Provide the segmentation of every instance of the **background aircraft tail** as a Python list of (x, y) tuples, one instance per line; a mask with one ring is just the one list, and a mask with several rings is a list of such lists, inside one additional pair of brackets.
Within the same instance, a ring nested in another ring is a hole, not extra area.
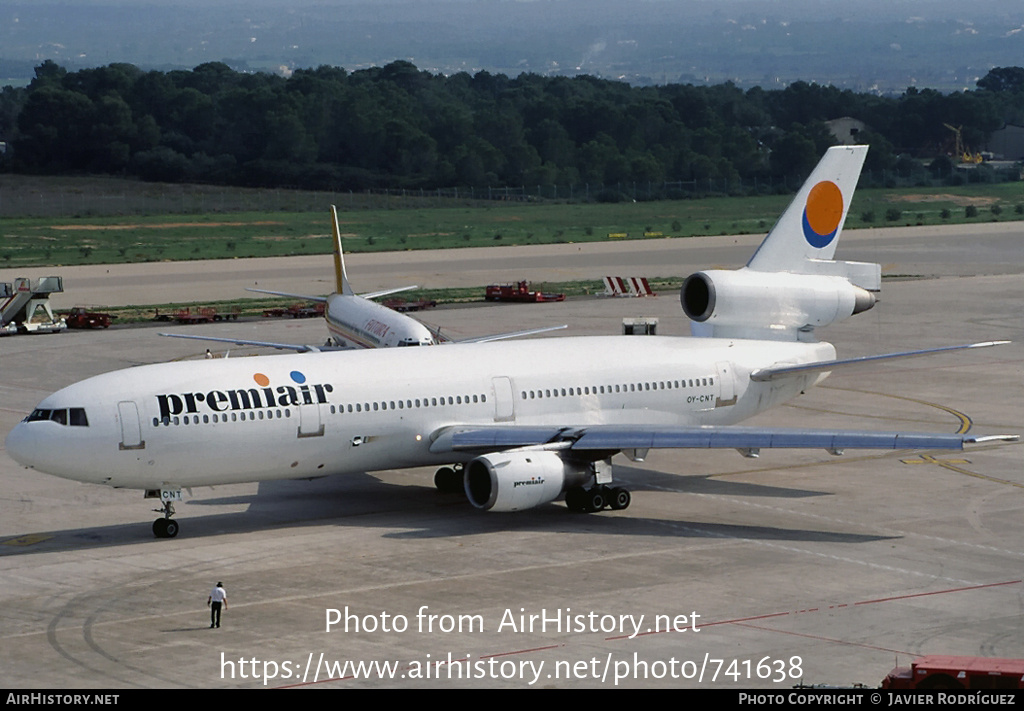
[(334, 243), (334, 256), (336, 276), (336, 285), (335, 292), (341, 294), (350, 295), (355, 294), (349, 284), (344, 261), (340, 230), (336, 209), (336, 206), (331, 205), (332, 220)]
[(791, 203), (745, 267), (737, 271), (707, 270), (693, 274), (684, 282), (681, 292), (682, 307), (690, 320), (693, 336), (779, 340), (814, 340), (813, 332), (816, 327), (829, 325), (871, 308), (881, 285), (881, 266), (871, 263), (836, 261), (832, 259), (851, 203), (868, 148), (864, 146), (838, 146), (829, 149)]

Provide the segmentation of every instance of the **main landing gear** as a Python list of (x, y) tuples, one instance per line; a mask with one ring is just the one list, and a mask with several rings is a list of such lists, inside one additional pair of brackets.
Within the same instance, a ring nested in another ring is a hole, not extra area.
[(464, 492), (463, 471), (463, 467), (460, 463), (449, 467), (442, 467), (437, 470), (434, 477), (435, 486), (439, 493), (447, 494)]
[(631, 504), (631, 493), (623, 487), (609, 487), (605, 485), (597, 485), (588, 489), (581, 486), (570, 487), (566, 492), (565, 497), (566, 506), (570, 511), (584, 513), (593, 513), (608, 508), (612, 510), (624, 510)]

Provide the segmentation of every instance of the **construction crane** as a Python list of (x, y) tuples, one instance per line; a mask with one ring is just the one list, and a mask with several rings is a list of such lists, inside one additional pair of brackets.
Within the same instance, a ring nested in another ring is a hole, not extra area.
[(947, 123), (942, 124), (954, 133), (955, 137), (955, 144), (954, 153), (955, 159), (958, 163), (979, 164), (983, 161), (981, 153), (971, 153), (968, 148), (964, 145), (962, 138), (962, 126), (953, 126)]

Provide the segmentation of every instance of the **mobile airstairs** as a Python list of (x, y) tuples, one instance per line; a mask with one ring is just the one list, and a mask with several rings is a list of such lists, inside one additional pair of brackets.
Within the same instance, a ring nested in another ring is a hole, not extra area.
[(7, 335), (27, 333), (52, 333), (62, 331), (67, 328), (65, 320), (54, 315), (49, 302), (50, 294), (63, 292), (62, 278), (52, 276), (39, 278), (34, 282), (28, 278), (16, 278), (13, 283), (0, 282), (0, 335)]

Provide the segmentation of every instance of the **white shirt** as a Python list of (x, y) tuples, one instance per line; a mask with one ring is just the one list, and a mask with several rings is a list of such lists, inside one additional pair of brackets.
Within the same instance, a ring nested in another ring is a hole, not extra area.
[(210, 595), (210, 597), (212, 602), (222, 602), (226, 600), (226, 592), (224, 588), (220, 587), (214, 587)]

